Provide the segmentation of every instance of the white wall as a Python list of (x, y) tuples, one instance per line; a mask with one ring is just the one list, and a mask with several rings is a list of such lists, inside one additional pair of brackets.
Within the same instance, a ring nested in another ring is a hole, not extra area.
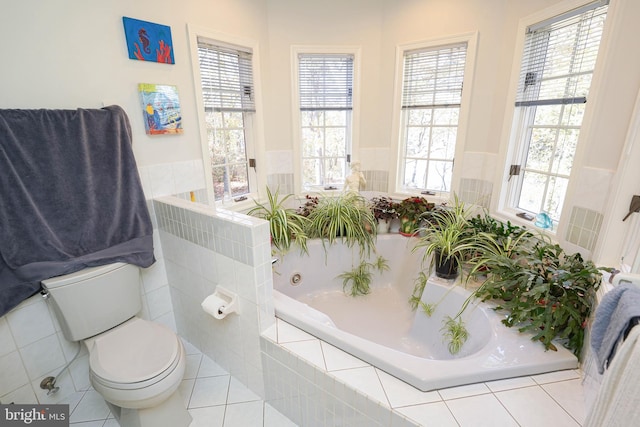
[[(267, 151), (292, 150), (290, 45), (295, 44), (362, 45), (362, 67), (360, 145), (361, 149), (389, 149), (395, 136), (391, 134), (395, 49), (400, 44), (474, 31), (479, 32), (476, 72), (470, 110), (466, 151), (496, 155), (500, 150), (504, 116), (509, 110), (507, 96), (518, 24), (521, 18), (561, 2), (557, 0), (510, 1), (506, 0), (328, 0), (320, 2), (303, 2), (296, 0), (228, 0), (218, 1), (192, 0), (178, 4), (165, 0), (90, 2), (79, 0), (25, 0), (6, 4), (0, 17), (0, 33), (5, 41), (3, 48), (4, 66), (0, 68), (0, 108), (56, 108), (99, 107), (103, 102), (121, 104), (130, 116), (134, 133), (134, 149), (138, 163), (142, 166), (201, 158), (190, 57), (186, 29), (188, 23), (257, 41), (261, 52), (266, 146)], [(640, 86), (640, 59), (631, 54), (640, 32), (634, 18), (640, 15), (640, 4), (632, 0), (611, 0), (612, 6), (620, 10), (611, 26), (609, 45), (614, 47), (606, 56), (606, 66), (600, 71), (605, 75), (602, 87), (594, 89), (598, 97), (591, 134), (585, 152), (585, 164), (591, 168), (616, 171), (637, 90)], [(184, 135), (149, 137), (144, 132), (136, 85), (141, 82), (177, 84), (183, 105)], [(122, 15), (171, 25), (176, 65), (145, 63), (128, 59), (121, 22)]]
[(355, 0), (347, 1), (333, 0), (318, 2), (303, 2), (296, 0), (269, 0), (268, 28), (269, 33), (270, 79), (265, 88), (267, 103), (265, 120), (268, 150), (287, 149), (291, 150), (293, 133), (291, 122), (291, 73), (291, 45), (332, 46), (360, 46), (362, 50), (360, 105), (360, 145), (373, 146), (388, 145), (388, 141), (381, 138), (379, 89), (381, 85), (379, 73), (380, 64), (381, 12), (381, 0)]
[[(26, 0), (5, 3), (0, 17), (0, 33), (4, 41), (2, 51), (3, 65), (0, 69), (0, 108), (99, 108), (103, 102), (121, 105), (128, 114), (132, 125), (134, 150), (139, 166), (201, 158), (190, 55), (187, 36), (186, 24), (191, 23), (257, 40), (266, 38), (266, 3), (262, 0), (192, 0), (180, 2), (166, 0), (148, 1), (111, 0), (104, 2), (77, 0)], [(137, 87), (137, 83), (160, 83), (177, 85), (182, 103), (184, 134), (179, 136), (149, 136), (145, 135)], [(176, 65), (170, 65), (130, 60), (127, 53), (122, 22), (123, 16), (169, 25), (172, 31)]]
[[(266, 38), (266, 9), (264, 0), (192, 0), (188, 2), (110, 0), (106, 2), (75, 0), (26, 0), (17, 2), (5, 2), (0, 18), (0, 34), (5, 41), (2, 49), (3, 63), (0, 69), (0, 108), (99, 108), (104, 103), (121, 105), (129, 115), (133, 133), (133, 148), (147, 198), (183, 192), (204, 187), (190, 54), (188, 48), (186, 24), (190, 23), (260, 41)], [(58, 393), (48, 396), (39, 387), (40, 380), (46, 375), (57, 375), (65, 364), (73, 358), (76, 347), (64, 339), (57, 322), (40, 296), (36, 294), (0, 319), (0, 400), (4, 403), (55, 403), (89, 387), (88, 358), (85, 350), (71, 366), (71, 375), (62, 375), (57, 385), (62, 388)], [(184, 135), (151, 137), (145, 134), (136, 84), (145, 82), (178, 85), (183, 109)], [(140, 62), (128, 59), (122, 22), (122, 15), (171, 26), (176, 65)], [(141, 316), (176, 328), (161, 244), (156, 228), (154, 245), (157, 263), (143, 273), (144, 307)]]

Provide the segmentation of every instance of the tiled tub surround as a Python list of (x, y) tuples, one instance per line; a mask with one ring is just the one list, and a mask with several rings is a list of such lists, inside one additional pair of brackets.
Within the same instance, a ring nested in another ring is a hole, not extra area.
[(473, 204), (489, 210), (493, 188), (493, 184), (491, 182), (478, 179), (462, 178), (460, 181), (460, 187), (458, 194), (460, 200), (468, 204)]
[[(263, 372), (260, 354), (260, 334), (275, 322), (272, 299), (272, 278), (268, 222), (241, 214), (222, 210), (216, 211), (209, 206), (173, 197), (154, 199), (154, 208), (158, 224), (178, 333), (225, 369), (233, 376), (259, 395), (263, 395)], [(239, 295), (239, 314), (233, 313), (220, 321), (202, 311), (201, 304), (206, 297), (214, 292), (217, 284)]]
[(566, 233), (566, 240), (576, 245), (589, 251), (593, 250), (598, 239), (604, 216), (599, 212), (578, 206), (574, 206), (572, 209), (568, 227)]
[(427, 392), (423, 392), (315, 337), (277, 318), (277, 323), (263, 334), (262, 343), (266, 393), (265, 401), (300, 426), (398, 427), (419, 426), (528, 426), (535, 427), (547, 425), (557, 427), (582, 425), (586, 414), (579, 370), (568, 370), (532, 376), (525, 376), (504, 380), (479, 383)]

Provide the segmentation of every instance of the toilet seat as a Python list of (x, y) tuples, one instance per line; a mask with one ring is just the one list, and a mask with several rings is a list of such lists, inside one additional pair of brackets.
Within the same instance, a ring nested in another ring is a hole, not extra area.
[(148, 387), (162, 380), (170, 374), (180, 362), (181, 350), (181, 343), (175, 333), (162, 325), (137, 318), (133, 318), (119, 326), (95, 337), (86, 340), (90, 355), (89, 363), (92, 379), (109, 388), (125, 390), (130, 389), (138, 389)]

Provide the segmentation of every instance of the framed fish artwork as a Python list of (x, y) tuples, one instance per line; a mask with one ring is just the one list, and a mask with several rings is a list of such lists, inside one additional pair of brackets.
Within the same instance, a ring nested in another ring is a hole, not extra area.
[(180, 102), (177, 87), (173, 85), (153, 84), (141, 83), (138, 85), (144, 118), (145, 130), (148, 135), (183, 134)]
[(170, 27), (165, 25), (158, 24), (127, 17), (123, 17), (123, 22), (129, 58), (136, 60), (157, 62), (161, 63), (174, 64), (173, 46)]

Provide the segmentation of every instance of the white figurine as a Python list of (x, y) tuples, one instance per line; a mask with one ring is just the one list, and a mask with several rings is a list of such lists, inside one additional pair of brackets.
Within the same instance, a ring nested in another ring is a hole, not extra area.
[(351, 173), (346, 179), (344, 188), (345, 192), (353, 192), (358, 193), (366, 184), (366, 180), (363, 173), (360, 170), (360, 162), (355, 161), (351, 163)]

